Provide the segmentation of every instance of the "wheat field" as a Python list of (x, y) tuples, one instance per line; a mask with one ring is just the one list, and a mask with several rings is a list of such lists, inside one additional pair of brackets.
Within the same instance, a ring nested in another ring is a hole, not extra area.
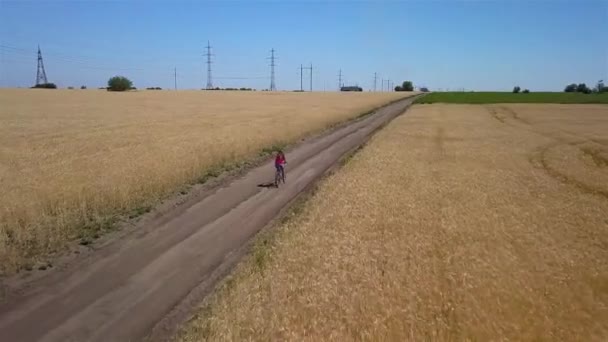
[(285, 93), (173, 91), (146, 91), (119, 93), (91, 90), (54, 90), (4, 89), (0, 92), (0, 240), (0, 274), (13, 271), (41, 260), (48, 254), (61, 249), (66, 243), (104, 225), (112, 215), (155, 203), (159, 199), (201, 178), (209, 168), (236, 162), (254, 156), (266, 147), (290, 143), (333, 124), (346, 120), (404, 95), (395, 93)]
[(608, 341), (608, 105), (417, 105), (383, 129), (338, 172), (322, 182), (315, 194), (292, 217), (261, 239), (252, 252), (179, 336), (182, 341), (218, 340), (299, 341), (490, 341)]

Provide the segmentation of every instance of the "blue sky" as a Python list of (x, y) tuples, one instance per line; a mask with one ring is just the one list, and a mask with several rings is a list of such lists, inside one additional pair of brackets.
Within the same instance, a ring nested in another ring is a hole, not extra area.
[[(315, 90), (336, 90), (338, 82), (338, 70), (342, 68), (345, 84), (357, 84), (367, 89), (372, 88), (374, 71), (378, 74), (378, 90), (381, 78), (390, 79), (396, 83), (407, 79), (434, 89), (509, 90), (515, 85), (534, 90), (562, 90), (567, 83), (582, 82), (593, 85), (600, 79), (608, 80), (608, 0), (538, 1), (513, 0), (495, 1), (333, 1), (327, 2), (293, 1), (21, 1), (0, 0), (0, 87), (32, 86), (36, 75), (36, 45), (41, 44), (48, 79), (62, 87), (86, 85), (90, 87), (103, 86), (111, 75), (120, 74), (131, 78), (137, 87), (159, 86), (165, 88), (173, 87), (173, 70), (177, 68), (179, 88), (201, 88), (205, 86), (204, 45), (210, 40), (215, 55), (213, 64), (214, 84), (223, 87), (246, 86), (260, 89), (269, 87), (269, 67), (266, 58), (273, 47), (277, 52), (276, 82), (279, 89), (300, 89), (299, 65), (313, 63), (313, 85)], [(308, 85), (307, 73), (303, 84)]]

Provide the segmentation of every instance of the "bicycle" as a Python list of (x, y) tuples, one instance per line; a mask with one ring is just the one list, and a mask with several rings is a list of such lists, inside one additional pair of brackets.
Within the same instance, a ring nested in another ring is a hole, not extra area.
[(275, 181), (274, 183), (276, 188), (280, 187), (279, 186), (279, 182), (280, 184), (281, 180), (284, 185), (285, 183), (285, 172), (284, 165), (280, 165), (282, 166), (276, 168), (275, 177)]

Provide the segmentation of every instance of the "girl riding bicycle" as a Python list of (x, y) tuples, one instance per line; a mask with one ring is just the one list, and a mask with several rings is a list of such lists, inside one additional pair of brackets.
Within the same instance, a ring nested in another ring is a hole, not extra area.
[(284, 184), (285, 182), (285, 175), (284, 166), (287, 162), (284, 154), (280, 149), (277, 153), (275, 160), (276, 175), (275, 180), (275, 186), (279, 187), (278, 186), (279, 179), (280, 180), (282, 180)]

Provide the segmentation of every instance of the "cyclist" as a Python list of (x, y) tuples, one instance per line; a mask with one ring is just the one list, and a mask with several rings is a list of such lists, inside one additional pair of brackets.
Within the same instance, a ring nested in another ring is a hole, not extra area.
[(283, 180), (283, 184), (285, 181), (285, 175), (284, 166), (287, 162), (284, 153), (280, 149), (277, 153), (275, 160), (275, 166), (277, 174), (277, 177), (275, 177), (275, 186), (279, 187), (278, 186), (279, 178)]

